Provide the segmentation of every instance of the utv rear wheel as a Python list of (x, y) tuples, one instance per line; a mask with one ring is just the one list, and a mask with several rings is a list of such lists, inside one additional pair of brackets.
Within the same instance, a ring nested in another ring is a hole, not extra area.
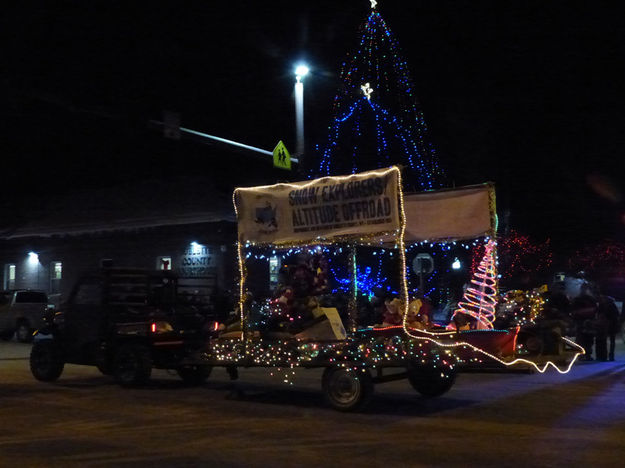
[(49, 382), (57, 380), (60, 376), (64, 367), (64, 363), (61, 351), (56, 343), (52, 340), (43, 340), (34, 343), (30, 355), (30, 367), (32, 375), (39, 381)]
[(178, 374), (186, 385), (193, 386), (198, 386), (204, 383), (209, 376), (213, 368), (209, 366), (184, 366), (176, 370)]
[(15, 333), (17, 341), (23, 343), (27, 343), (32, 341), (32, 330), (29, 323), (25, 321), (21, 321), (18, 325)]
[(100, 345), (96, 348), (95, 353), (95, 363), (98, 370), (104, 375), (114, 375), (114, 363), (108, 351), (108, 348), (105, 343), (100, 343)]
[(152, 367), (152, 362), (149, 350), (146, 346), (140, 345), (123, 345), (117, 351), (115, 355), (113, 373), (117, 382), (122, 386), (127, 387), (141, 386), (147, 383), (150, 379)]
[(372, 396), (374, 387), (370, 372), (366, 369), (356, 370), (337, 367), (325, 369), (322, 380), (322, 385), (326, 400), (333, 408), (343, 412), (355, 411), (362, 408), (368, 403)]
[(426, 397), (437, 397), (442, 395), (451, 389), (455, 381), (456, 373), (453, 369), (443, 368), (439, 368), (432, 366), (427, 366), (419, 365), (407, 369), (408, 379), (413, 388), (422, 395)]

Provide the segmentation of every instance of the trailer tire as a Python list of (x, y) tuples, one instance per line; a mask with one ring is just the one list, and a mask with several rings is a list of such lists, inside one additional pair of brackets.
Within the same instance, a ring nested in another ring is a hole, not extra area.
[(442, 369), (432, 366), (427, 366), (419, 365), (407, 369), (408, 379), (413, 388), (423, 396), (431, 398), (440, 396), (449, 391), (455, 382), (456, 372), (451, 369)]
[(370, 400), (373, 394), (374, 386), (369, 369), (364, 369), (356, 370), (340, 367), (330, 367), (324, 371), (322, 379), (322, 385), (324, 392), (325, 399), (334, 409), (345, 412), (355, 411), (363, 408)]

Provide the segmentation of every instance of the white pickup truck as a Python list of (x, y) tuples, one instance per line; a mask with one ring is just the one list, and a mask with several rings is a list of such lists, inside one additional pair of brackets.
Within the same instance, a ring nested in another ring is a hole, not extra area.
[(12, 338), (15, 333), (17, 341), (24, 342), (29, 342), (32, 338), (33, 331), (43, 325), (43, 320), (44, 314), (49, 306), (47, 296), (45, 292), (32, 290), (13, 290), (9, 291), (0, 291), (0, 338), (7, 340)]

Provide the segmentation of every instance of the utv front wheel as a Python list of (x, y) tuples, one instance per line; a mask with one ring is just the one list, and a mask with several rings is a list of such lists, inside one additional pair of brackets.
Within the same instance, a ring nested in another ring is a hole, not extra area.
[(64, 367), (64, 363), (61, 352), (57, 344), (52, 340), (43, 340), (34, 343), (30, 355), (30, 367), (32, 375), (39, 381), (49, 382), (57, 380), (60, 376)]
[(186, 385), (193, 386), (197, 386), (203, 384), (210, 375), (213, 367), (207, 366), (186, 366), (177, 369), (178, 374)]
[(113, 373), (117, 382), (122, 386), (127, 387), (141, 386), (147, 383), (150, 379), (152, 367), (152, 362), (149, 350), (146, 346), (140, 345), (123, 345), (117, 351), (115, 355)]
[(350, 412), (360, 409), (366, 405), (372, 396), (374, 387), (370, 372), (366, 369), (356, 370), (337, 367), (333, 367), (325, 369), (322, 379), (322, 385), (326, 400), (332, 407), (340, 411)]

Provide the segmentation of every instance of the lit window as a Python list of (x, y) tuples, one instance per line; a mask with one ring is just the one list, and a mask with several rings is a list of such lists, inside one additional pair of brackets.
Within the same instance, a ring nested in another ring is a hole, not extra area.
[(52, 279), (55, 279), (60, 280), (62, 277), (62, 263), (60, 262), (52, 262), (52, 267), (53, 265), (52, 272)]
[(15, 289), (16, 271), (16, 264), (6, 264), (4, 271), (4, 289)]
[(171, 257), (166, 256), (162, 256), (157, 258), (157, 269), (160, 270), (171, 270), (172, 268), (172, 262)]
[(50, 281), (49, 294), (60, 294), (60, 288), (62, 276), (62, 262), (54, 261), (56, 262), (51, 262), (49, 271), (50, 275)]

